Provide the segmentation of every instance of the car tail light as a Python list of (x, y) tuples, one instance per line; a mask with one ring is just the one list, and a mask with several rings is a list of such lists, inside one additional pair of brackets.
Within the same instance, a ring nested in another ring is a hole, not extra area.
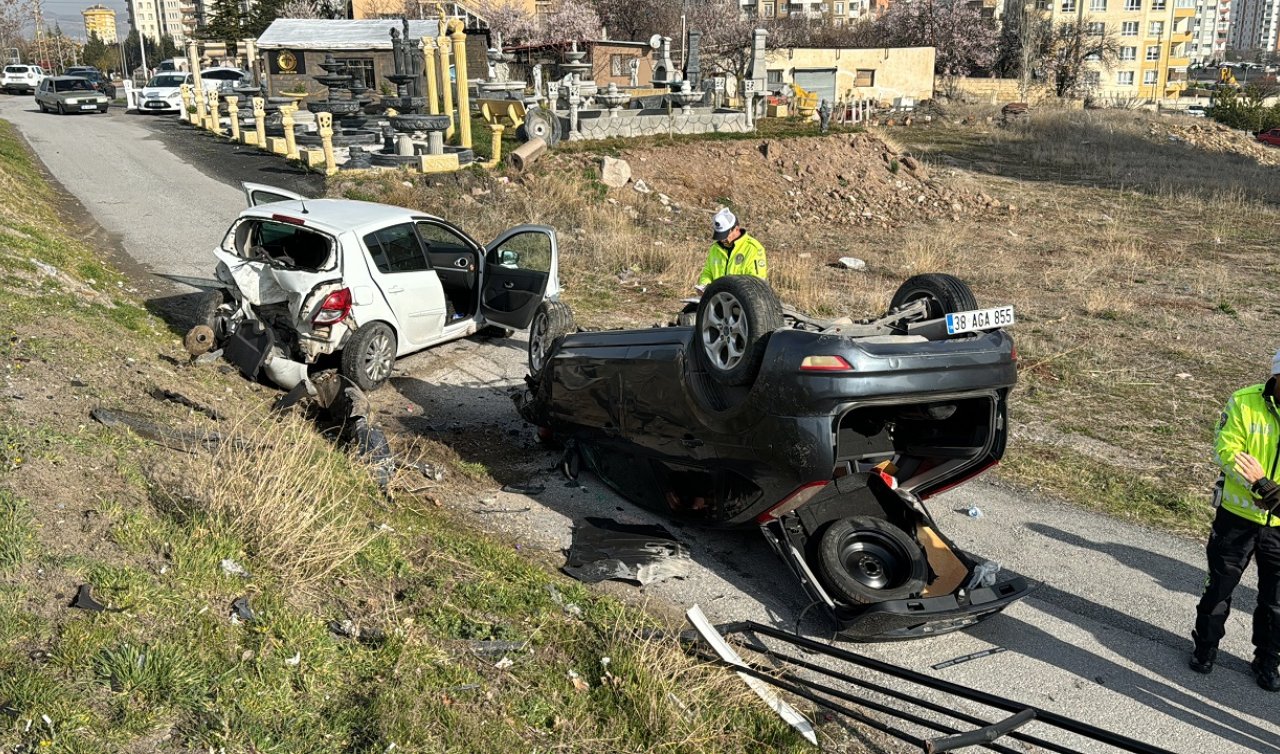
[(301, 226), (306, 224), (304, 219), (278, 214), (272, 214), (272, 220)]
[(311, 321), (313, 325), (330, 325), (340, 322), (350, 314), (352, 305), (352, 295), (350, 289), (344, 288), (328, 295)]
[(947, 491), (967, 481), (976, 477), (991, 468), (997, 465), (998, 461), (991, 460), (974, 468), (970, 471), (955, 479), (945, 485), (926, 494), (918, 495), (922, 499), (927, 499)]
[(834, 372), (853, 371), (852, 367), (844, 358), (834, 355), (812, 355), (804, 358), (800, 366), (800, 371), (825, 372)]
[(758, 516), (755, 520), (757, 524), (763, 525), (775, 520), (799, 508), (810, 500), (830, 483), (825, 480), (807, 484), (798, 488), (776, 505)]

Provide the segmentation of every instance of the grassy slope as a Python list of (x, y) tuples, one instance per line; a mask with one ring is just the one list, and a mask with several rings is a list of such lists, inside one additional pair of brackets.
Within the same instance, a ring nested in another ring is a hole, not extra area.
[[(9, 124), (0, 122), (0, 345), (6, 386), (0, 408), (0, 750), (84, 752), (221, 750), (279, 752), (475, 751), (773, 751), (799, 749), (791, 733), (732, 676), (692, 661), (669, 640), (640, 638), (659, 623), (530, 562), (502, 543), (475, 536), (437, 509), (406, 495), (388, 506), (357, 462), (326, 444), (301, 418), (264, 419), (268, 395), (248, 389), (239, 377), (187, 365), (174, 335), (121, 293), (125, 282), (61, 227), (55, 197)], [(242, 438), (251, 448), (181, 453), (93, 423), (87, 413), (95, 406), (141, 411), (165, 423)], [(154, 387), (180, 391), (230, 417), (219, 423), (147, 394)], [(92, 583), (97, 599), (123, 611), (92, 613), (66, 607), (80, 583)], [(478, 640), (523, 641), (526, 649), (506, 652), (512, 663), (475, 651)], [(339, 638), (326, 628), (333, 621), (351, 620), (366, 639)], [(230, 620), (231, 602), (246, 596), (256, 616), (247, 623)], [(228, 575), (219, 564), (229, 557), (251, 575)]]

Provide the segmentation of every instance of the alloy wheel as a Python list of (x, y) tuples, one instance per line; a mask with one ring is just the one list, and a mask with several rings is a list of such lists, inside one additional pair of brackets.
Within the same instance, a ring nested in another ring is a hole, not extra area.
[(371, 382), (380, 383), (389, 377), (394, 359), (390, 335), (386, 332), (378, 332), (369, 342), (363, 355), (362, 361), (364, 370)]
[(722, 291), (714, 295), (706, 305), (700, 333), (704, 351), (713, 365), (720, 370), (731, 370), (741, 362), (746, 352), (748, 332), (748, 325), (742, 305), (734, 294)]
[(531, 372), (537, 374), (543, 367), (548, 344), (545, 342), (549, 331), (548, 316), (545, 311), (540, 310), (535, 316), (530, 335), (530, 346), (529, 357)]

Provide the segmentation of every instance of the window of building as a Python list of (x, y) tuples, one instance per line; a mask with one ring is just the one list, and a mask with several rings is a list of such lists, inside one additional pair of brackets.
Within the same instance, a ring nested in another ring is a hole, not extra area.
[(1085, 54), (1083, 60), (1087, 62), (1097, 62), (1101, 60), (1100, 53), (1096, 51), (1092, 51)]
[(1132, 61), (1136, 60), (1137, 47), (1131, 46), (1121, 47), (1120, 54), (1120, 60), (1125, 61)]
[(1164, 32), (1164, 21), (1152, 21), (1149, 25), (1149, 31), (1148, 36), (1155, 37), (1162, 37)]
[(844, 3), (834, 3), (834, 13), (837, 15), (844, 15)]
[(1105, 12), (1107, 8), (1107, 0), (1090, 0), (1090, 11)]
[(1076, 0), (1061, 0), (1061, 12), (1066, 13), (1071, 13), (1075, 12), (1076, 6)]
[(631, 61), (637, 56), (622, 54), (612, 54), (610, 57), (610, 76), (615, 77), (629, 77), (631, 73)]
[(347, 58), (336, 61), (347, 66), (347, 72), (357, 80), (362, 81), (367, 88), (375, 89), (377, 84), (374, 72), (374, 62), (372, 58)]
[(772, 18), (776, 16), (775, 3), (766, 3), (762, 5), (763, 9), (763, 16), (767, 18)]
[(1152, 0), (1151, 10), (1156, 11), (1166, 10), (1167, 6), (1167, 0)]
[(854, 87), (871, 87), (875, 86), (875, 69), (856, 69)]
[(1149, 70), (1144, 72), (1143, 83), (1147, 85), (1153, 85), (1157, 83), (1158, 73), (1154, 70)]
[(1125, 0), (1125, 11), (1141, 11), (1141, 0)]
[(1100, 36), (1105, 34), (1105, 22), (1095, 21), (1087, 22), (1086, 28), (1087, 34)]
[(1122, 22), (1122, 28), (1121, 32), (1122, 36), (1137, 36), (1139, 23), (1135, 21)]
[(767, 88), (772, 91), (781, 86), (783, 82), (783, 70), (767, 70), (766, 74), (767, 78)]
[(1135, 79), (1135, 73), (1132, 71), (1121, 71), (1117, 73), (1117, 85), (1122, 86), (1133, 86)]
[(1088, 87), (1095, 88), (1101, 85), (1101, 71), (1092, 70), (1083, 72), (1083, 82)]
[(1051, 4), (1050, 0), (1036, 0), (1036, 6), (1037, 10), (1047, 11), (1051, 8)]
[(1145, 60), (1150, 61), (1156, 61), (1160, 60), (1161, 54), (1161, 45), (1151, 45), (1146, 48)]

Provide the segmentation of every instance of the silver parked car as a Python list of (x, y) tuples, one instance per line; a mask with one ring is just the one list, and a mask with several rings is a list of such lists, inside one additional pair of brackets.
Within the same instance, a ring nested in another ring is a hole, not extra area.
[(42, 112), (55, 112), (62, 114), (77, 112), (107, 112), (109, 105), (108, 97), (94, 89), (92, 82), (85, 78), (68, 76), (57, 76), (44, 78), (36, 89), (35, 95), (36, 103)]

